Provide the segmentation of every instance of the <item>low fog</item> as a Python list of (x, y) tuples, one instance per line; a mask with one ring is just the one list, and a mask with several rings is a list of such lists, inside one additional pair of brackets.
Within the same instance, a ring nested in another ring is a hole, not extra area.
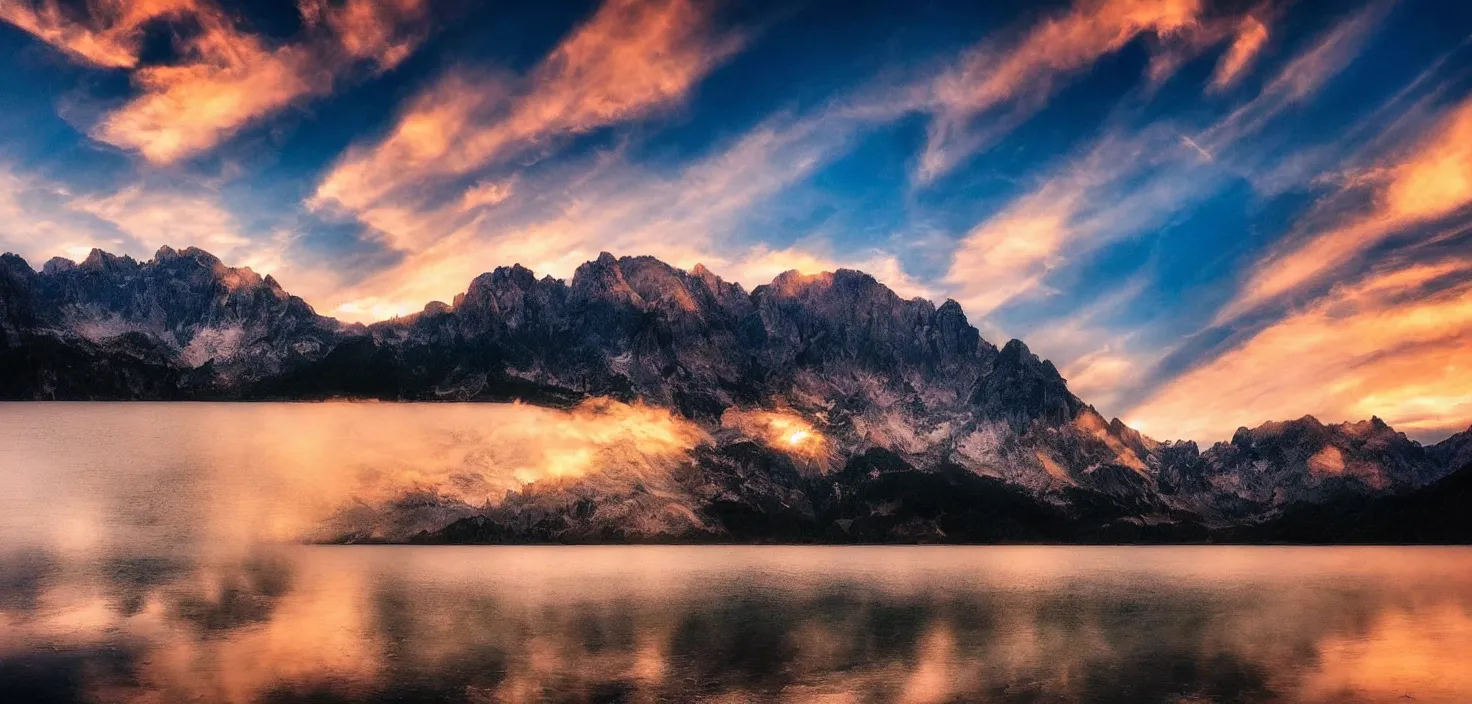
[(418, 496), (423, 501), (481, 507), (537, 481), (581, 479), (600, 482), (661, 484), (694, 446), (710, 441), (703, 429), (660, 408), (593, 399), (567, 411), (516, 404), (387, 404), (365, 403), (274, 404), (126, 404), (94, 404), (0, 405), (0, 424), (10, 429), (11, 445), (0, 451), (0, 497), (0, 529), (10, 536), (81, 551), (139, 538), (223, 545), (296, 540), (313, 535), (324, 521), (352, 507), (371, 507)]

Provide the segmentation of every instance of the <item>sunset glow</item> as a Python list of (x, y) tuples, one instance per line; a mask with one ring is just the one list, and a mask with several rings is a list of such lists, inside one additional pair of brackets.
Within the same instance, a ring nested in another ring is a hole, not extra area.
[(1472, 702), (1472, 202), (1472, 0), (799, 0), (265, 0), (0, 0), (0, 294), (0, 702), (154, 704), (659, 702), (811, 704), (1001, 702)]
[[(1004, 5), (876, 9), (831, 35), (829, 2), (794, 13), (760, 3), (747, 11), (705, 0), (601, 0), (572, 13), (418, 0), (277, 3), (245, 8), (227, 0), (20, 0), (0, 5), (0, 50), (18, 70), (3, 89), (16, 127), (0, 143), (0, 244), (39, 268), (54, 255), (82, 261), (94, 247), (146, 261), (160, 246), (196, 246), (275, 279), (323, 313), (360, 324), (416, 314), (432, 301), (452, 302), (476, 275), (516, 263), (561, 279), (602, 252), (656, 256), (687, 271), (699, 263), (749, 291), (792, 269), (809, 276), (846, 268), (869, 272), (904, 298), (954, 299), (993, 343), (1018, 336), (1073, 377), (1104, 416), (1127, 415), (1213, 441), (1238, 419), (1205, 407), (1187, 423), (1158, 424), (1155, 409), (1192, 374), (1228, 363), (1241, 346), (1388, 266), (1426, 266), (1464, 247), (1472, 198), (1472, 101), (1457, 74), (1467, 61), (1466, 12), (1368, 0), (1324, 9), (1277, 2), (1057, 0), (1024, 12)], [(1364, 374), (1334, 377), (1429, 439), (1468, 420), (1457, 392), (1430, 393), (1419, 380)], [(1347, 414), (1367, 408), (1299, 391), (1284, 404)], [(1274, 381), (1298, 389), (1292, 359)], [(505, 27), (527, 27), (514, 43), (498, 34)], [(1393, 306), (1436, 305), (1413, 294)]]
[(805, 467), (821, 472), (829, 470), (834, 449), (814, 424), (800, 415), (789, 411), (773, 411), (729, 409), (723, 415), (721, 421), (722, 427), (735, 429), (747, 436), (788, 455)]

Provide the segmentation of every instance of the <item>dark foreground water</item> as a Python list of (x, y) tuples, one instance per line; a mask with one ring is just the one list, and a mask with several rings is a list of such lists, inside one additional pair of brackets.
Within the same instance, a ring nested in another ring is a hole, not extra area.
[(1060, 547), (310, 547), (282, 544), (335, 506), (412, 481), (456, 480), (471, 466), (490, 484), (587, 469), (578, 445), (626, 435), (595, 425), (556, 428), (557, 418), (535, 409), (401, 406), (0, 405), (0, 702), (659, 702), (1472, 702), (1472, 548)]
[(997, 702), (1472, 702), (1472, 550), (1432, 548), (1277, 548), (381, 547), (293, 547), (255, 550), (228, 560), (134, 557), (71, 558), (39, 550), (12, 550), (0, 562), (0, 701), (203, 702), (575, 701)]

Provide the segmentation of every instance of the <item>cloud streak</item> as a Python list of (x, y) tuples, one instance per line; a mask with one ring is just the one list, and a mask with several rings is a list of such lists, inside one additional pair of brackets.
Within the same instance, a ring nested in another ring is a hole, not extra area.
[(1229, 87), (1244, 75), (1269, 40), (1269, 32), (1267, 24), (1250, 13), (1242, 17), (1235, 32), (1235, 36), (1230, 46), (1220, 59), (1209, 86), (1210, 90), (1219, 91)]
[(1275, 299), (1317, 281), (1382, 242), (1415, 227), (1450, 217), (1472, 204), (1472, 98), (1447, 110), (1431, 129), (1399, 157), (1354, 179), (1347, 188), (1348, 192), (1372, 190), (1370, 211), (1350, 218), (1339, 225), (1289, 242), (1257, 263), (1238, 296), (1218, 315), (1218, 322), (1228, 321)]
[(1049, 274), (1100, 246), (1157, 226), (1190, 204), (1213, 192), (1219, 186), (1221, 172), (1184, 144), (1169, 126), (1158, 125), (1133, 135), (1115, 131), (1102, 138), (1090, 150), (1038, 186), (968, 232), (960, 242), (944, 279), (952, 296), (962, 303), (970, 316), (986, 316), (1015, 300), (1044, 291)]
[[(928, 87), (924, 100), (932, 119), (916, 174), (919, 181), (926, 184), (955, 168), (961, 161), (1043, 108), (1060, 87), (1101, 59), (1144, 37), (1155, 40), (1154, 54), (1149, 72), (1152, 82), (1160, 83), (1183, 63), (1230, 36), (1236, 37), (1219, 65), (1216, 80), (1224, 87), (1242, 74), (1266, 41), (1267, 28), (1263, 20), (1253, 15), (1209, 17), (1202, 0), (1079, 0), (1067, 11), (1043, 19), (1014, 42), (987, 40), (970, 50)], [(987, 116), (987, 126), (978, 128), (976, 121)]]
[(1309, 412), (1326, 421), (1359, 420), (1375, 414), (1404, 431), (1447, 434), (1472, 424), (1472, 373), (1466, 352), (1472, 348), (1472, 260), (1455, 259), (1423, 264), (1402, 263), (1376, 271), (1356, 283), (1339, 285), (1324, 297), (1251, 335), (1232, 349), (1169, 382), (1132, 410), (1126, 420), (1137, 428), (1158, 437), (1183, 437), (1206, 441), (1226, 439), (1239, 426), (1254, 426), (1265, 419), (1294, 418)]
[(98, 67), (123, 69), (132, 68), (138, 64), (145, 26), (154, 20), (196, 13), (200, 7), (195, 0), (91, 0), (78, 8), (65, 7), (56, 0), (43, 0), (36, 2), (13, 0), (0, 5), (0, 20), (11, 24), (81, 61)]
[(706, 157), (671, 173), (656, 173), (634, 166), (615, 153), (537, 177), (525, 176), (503, 192), (497, 181), (481, 182), (471, 193), (493, 192), (495, 205), (466, 209), (478, 197), (454, 199), (438, 205), (373, 208), (363, 213), (364, 221), (383, 229), (386, 242), (415, 243), (399, 265), (324, 298), (337, 315), (357, 321), (415, 312), (430, 300), (450, 300), (470, 279), (492, 266), (519, 263), (541, 274), (565, 277), (603, 250), (626, 254), (650, 254), (686, 270), (703, 263), (726, 279), (751, 287), (768, 282), (779, 272), (795, 269), (807, 274), (852, 267), (872, 274), (904, 296), (932, 296), (934, 292), (908, 275), (893, 254), (875, 247), (835, 251), (833, 243), (815, 235), (782, 245), (744, 238), (741, 228), (756, 207), (778, 197), (844, 151), (854, 132), (870, 122), (852, 116), (848, 105), (836, 105), (801, 118), (776, 117)]
[[(351, 0), (338, 4), (309, 0), (299, 8), (307, 28), (301, 41), (278, 45), (240, 29), (223, 10), (202, 0), (144, 0), (135, 3), (112, 0), (88, 0), (82, 17), (70, 17), (51, 1), (38, 6), (11, 3), (0, 7), (0, 17), (90, 64), (103, 67), (128, 69), (139, 94), (108, 114), (89, 133), (99, 141), (136, 152), (154, 164), (170, 164), (203, 153), (247, 127), (305, 99), (331, 94), (336, 80), (358, 63), (367, 61), (380, 69), (392, 68), (409, 55), (423, 37), (424, 0)], [(139, 54), (144, 29), (150, 22), (186, 20), (198, 24), (198, 32), (175, 40), (179, 60), (167, 64), (139, 66)]]
[(705, 75), (742, 47), (741, 36), (715, 30), (707, 9), (690, 0), (608, 0), (589, 20), (572, 32), (528, 75), (519, 90), (504, 76), (455, 70), (415, 98), (382, 142), (352, 149), (322, 181), (312, 201), (314, 205), (333, 205), (360, 212), (428, 180), (471, 174), (517, 152), (532, 149), (550, 139), (579, 134), (646, 116), (679, 103)]

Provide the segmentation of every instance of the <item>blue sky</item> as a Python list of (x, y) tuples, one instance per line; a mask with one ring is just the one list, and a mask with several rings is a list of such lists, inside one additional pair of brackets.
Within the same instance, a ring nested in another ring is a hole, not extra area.
[(1472, 3), (1447, 0), (1388, 2), (1097, 0), (1046, 3), (636, 0), (526, 4), (439, 0), (38, 0), (0, 4), (0, 245), (39, 265), (51, 256), (84, 257), (93, 246), (146, 259), (161, 245), (197, 246), (276, 278), (323, 313), (361, 322), (417, 311), (429, 300), (451, 300), (478, 273), (515, 262), (562, 278), (603, 250), (707, 267), (751, 289), (785, 270), (863, 269), (904, 295), (957, 300), (991, 341), (1019, 337), (1059, 365), (1082, 398), (1160, 438), (1226, 439), (1235, 427), (1312, 413), (1329, 423), (1377, 415), (1417, 437), (1434, 440), (1472, 424)]

